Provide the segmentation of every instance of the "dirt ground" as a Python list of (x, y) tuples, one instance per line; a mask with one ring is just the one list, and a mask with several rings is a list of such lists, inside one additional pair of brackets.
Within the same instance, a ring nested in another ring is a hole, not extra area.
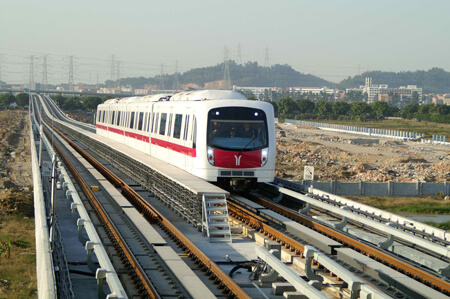
[[(0, 215), (11, 214), (15, 212), (25, 212), (20, 209), (22, 204), (22, 198), (25, 196), (31, 196), (32, 184), (32, 179), (29, 132), (30, 132), (28, 116), (28, 111), (21, 111), (15, 110), (13, 111), (0, 111), (0, 205)], [(30, 214), (30, 210), (25, 213)], [(31, 210), (31, 216), (33, 215)]]
[(366, 136), (327, 131), (309, 127), (304, 127), (291, 124), (277, 124), (277, 132), (283, 129), (286, 133), (286, 137), (277, 137), (276, 175), (287, 179), (296, 180), (302, 180), (304, 166), (314, 166), (316, 181), (355, 181), (382, 182), (390, 180), (399, 182), (418, 181), (437, 182), (450, 181), (450, 146), (434, 145), (383, 138), (370, 138), (379, 140), (379, 144), (356, 144), (350, 139), (370, 139)]

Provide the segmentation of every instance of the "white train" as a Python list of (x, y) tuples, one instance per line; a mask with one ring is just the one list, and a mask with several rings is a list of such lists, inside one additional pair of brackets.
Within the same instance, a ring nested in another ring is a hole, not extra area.
[(173, 95), (165, 94), (109, 100), (98, 106), (96, 120), (97, 133), (140, 150), (159, 159), (166, 161), (184, 170), (208, 181), (217, 182), (222, 186), (231, 186), (238, 189), (259, 182), (270, 182), (274, 180), (276, 145), (273, 107), (270, 103), (248, 100), (238, 92), (219, 90), (202, 90), (177, 93)]

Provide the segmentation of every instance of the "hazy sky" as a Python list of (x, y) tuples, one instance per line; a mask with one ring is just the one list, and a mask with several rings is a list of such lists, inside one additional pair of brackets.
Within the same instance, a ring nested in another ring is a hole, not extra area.
[(98, 73), (100, 82), (110, 78), (112, 54), (120, 64), (120, 77), (159, 75), (163, 63), (165, 73), (174, 73), (177, 60), (180, 73), (195, 67), (216, 65), (224, 60), (224, 47), (228, 48), (230, 58), (236, 60), (239, 44), (242, 62), (257, 61), (260, 65), (265, 65), (265, 54), (268, 47), (270, 64), (289, 64), (302, 73), (310, 73), (335, 82), (368, 70), (404, 71), (440, 67), (450, 72), (450, 1), (416, 1), (381, 0), (375, 1), (349, 0), (273, 1), (261, 0), (219, 1), (213, 0), (167, 1), (138, 0), (120, 1), (90, 0), (65, 1), (61, 0), (0, 0), (0, 60), (2, 80), (11, 83), (25, 83), (29, 80), (30, 55), (34, 55), (35, 82), (42, 82), (43, 55), (47, 55), (48, 83), (68, 82), (70, 56), (73, 56), (74, 74), (75, 83), (81, 82), (96, 83)]

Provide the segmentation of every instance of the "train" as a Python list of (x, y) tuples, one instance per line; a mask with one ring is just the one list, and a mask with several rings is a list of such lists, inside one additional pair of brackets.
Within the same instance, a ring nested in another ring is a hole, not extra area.
[(266, 102), (249, 100), (239, 92), (227, 90), (197, 90), (175, 93), (111, 99), (97, 106), (96, 133), (139, 150), (173, 165), (204, 180), (237, 190), (252, 188), (258, 183), (273, 182), (275, 173), (276, 142), (273, 105)]

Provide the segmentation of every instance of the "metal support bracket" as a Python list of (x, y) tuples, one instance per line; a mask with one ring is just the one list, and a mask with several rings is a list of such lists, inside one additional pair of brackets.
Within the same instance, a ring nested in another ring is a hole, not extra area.
[(299, 210), (299, 214), (300, 213), (304, 215), (307, 215), (309, 212), (311, 208), (311, 204), (309, 203), (308, 202), (304, 208)]
[(94, 264), (93, 260), (92, 259), (92, 255), (94, 251), (94, 247), (95, 243), (91, 241), (87, 241), (89, 242), (86, 242), (85, 247), (87, 254), (87, 263), (89, 268), (93, 273), (97, 270), (98, 266)]
[(85, 245), (88, 240), (84, 235), (83, 233), (84, 231), (84, 226), (85, 220), (80, 218), (77, 220), (78, 234), (78, 238), (81, 244)]
[(310, 280), (315, 280), (320, 282), (321, 283), (324, 279), (323, 277), (316, 274), (314, 272), (312, 268), (312, 261), (314, 257), (315, 249), (314, 247), (310, 246), (304, 246), (304, 253), (303, 253), (305, 257), (305, 267), (306, 277)]
[(391, 246), (393, 245), (394, 240), (394, 236), (391, 234), (389, 234), (387, 240), (382, 242), (378, 243), (378, 245), (381, 249), (385, 249), (386, 250)]

